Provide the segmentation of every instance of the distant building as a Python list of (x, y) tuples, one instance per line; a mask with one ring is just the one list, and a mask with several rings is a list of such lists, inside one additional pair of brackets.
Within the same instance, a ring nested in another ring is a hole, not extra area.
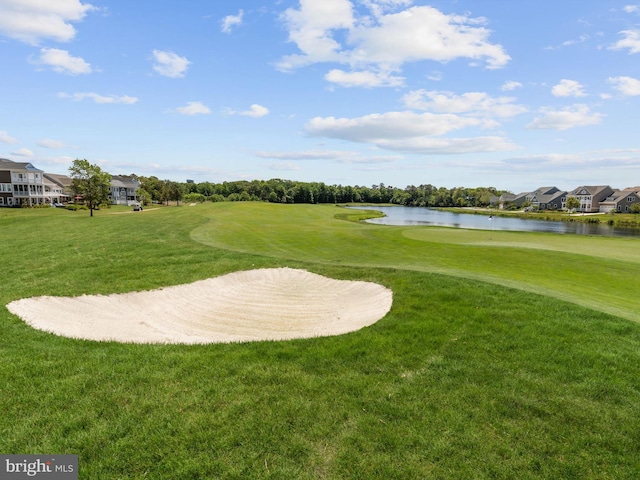
[(586, 213), (600, 212), (600, 203), (615, 192), (610, 186), (579, 186), (571, 192), (569, 192), (563, 201), (563, 208), (566, 203), (566, 199), (572, 197), (577, 198), (580, 202), (580, 206), (576, 211)]
[(25, 162), (16, 162), (6, 159), (0, 159), (0, 206), (16, 206), (29, 205), (29, 206), (52, 202), (46, 198), (43, 171), (34, 167), (31, 163)]
[(562, 199), (568, 192), (559, 190), (557, 187), (541, 187), (526, 195), (526, 199), (529, 203), (530, 206), (540, 210), (561, 210), (564, 206)]
[[(17, 207), (25, 205), (31, 206), (41, 204), (63, 203), (73, 199), (72, 184), (72, 178), (65, 175), (46, 173), (27, 162), (16, 162), (6, 159), (0, 159), (0, 207)], [(109, 198), (111, 204), (132, 205), (137, 199), (137, 191), (140, 187), (140, 183), (134, 178), (119, 176), (112, 176)]]
[(627, 213), (633, 204), (640, 202), (640, 186), (623, 189), (625, 190), (616, 190), (608, 197), (599, 203), (599, 211), (605, 213), (616, 212)]
[(115, 175), (112, 176), (109, 196), (110, 203), (116, 205), (131, 205), (137, 201), (137, 191), (140, 187), (140, 182), (134, 178)]
[(71, 188), (72, 180), (70, 176), (56, 174), (44, 173), (45, 195), (49, 203), (61, 203), (69, 201), (73, 195)]

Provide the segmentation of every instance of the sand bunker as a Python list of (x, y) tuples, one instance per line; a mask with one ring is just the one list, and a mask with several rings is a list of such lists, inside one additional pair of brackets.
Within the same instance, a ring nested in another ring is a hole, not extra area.
[(110, 340), (131, 343), (176, 343), (187, 344), (290, 339), (337, 335), (355, 331), (379, 321), (391, 309), (392, 292), (381, 285), (358, 281), (338, 281), (302, 270), (279, 268), (237, 272), (189, 284), (164, 288), (157, 290), (123, 294), (70, 297), (37, 297), (18, 300), (8, 304), (7, 308), (34, 328), (68, 337), (102, 341)]

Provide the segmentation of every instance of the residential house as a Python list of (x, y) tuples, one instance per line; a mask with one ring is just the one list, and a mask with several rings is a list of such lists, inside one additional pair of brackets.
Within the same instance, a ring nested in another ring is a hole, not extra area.
[[(73, 198), (71, 177), (64, 175), (46, 173), (27, 162), (17, 162), (6, 159), (0, 159), (0, 207), (60, 203), (68, 201)], [(130, 205), (136, 201), (140, 184), (136, 179), (122, 176), (112, 176), (109, 198), (112, 204), (119, 204)]]
[(605, 213), (616, 212), (627, 213), (633, 204), (640, 202), (640, 186), (623, 189), (625, 190), (616, 190), (607, 198), (600, 202), (599, 211)]
[(0, 159), (0, 206), (21, 206), (26, 204), (30, 206), (44, 203), (48, 203), (46, 199), (43, 172), (27, 162), (16, 162), (6, 159)]
[(524, 192), (516, 195), (508, 193), (503, 194), (499, 199), (499, 207), (503, 209), (513, 205), (519, 208), (530, 206), (542, 210), (559, 210), (563, 208), (562, 198), (568, 193), (555, 187), (541, 187), (531, 192)]
[(50, 203), (61, 203), (69, 201), (73, 195), (71, 188), (72, 181), (71, 177), (64, 175), (47, 173), (43, 173), (44, 177), (45, 194), (46, 200)]
[(557, 187), (541, 187), (526, 195), (526, 201), (533, 207), (540, 210), (559, 210), (563, 208), (562, 198), (566, 196), (567, 192), (559, 190)]
[(577, 210), (578, 212), (587, 213), (599, 212), (601, 202), (614, 193), (614, 190), (609, 186), (581, 186), (568, 193), (566, 197), (563, 198), (563, 208), (565, 208), (567, 198), (572, 197), (576, 197), (580, 202), (580, 206)]
[(109, 197), (111, 204), (120, 205), (131, 205), (137, 201), (137, 191), (140, 187), (140, 182), (134, 178), (115, 175), (113, 177), (112, 175)]
[(511, 206), (515, 206), (518, 208), (522, 208), (527, 200), (526, 196), (530, 193), (528, 192), (518, 194), (504, 193), (499, 198), (499, 209), (505, 209)]

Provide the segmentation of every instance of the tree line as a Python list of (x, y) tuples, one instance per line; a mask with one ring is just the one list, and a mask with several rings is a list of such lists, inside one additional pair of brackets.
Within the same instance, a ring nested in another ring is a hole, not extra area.
[(303, 203), (312, 204), (335, 203), (388, 203), (409, 206), (436, 207), (483, 207), (489, 205), (504, 192), (492, 187), (481, 187), (473, 188), (457, 187), (449, 189), (428, 184), (412, 185), (402, 188), (387, 186), (382, 183), (370, 186), (328, 185), (322, 182), (305, 182), (279, 179), (246, 181), (245, 180), (216, 183), (206, 181), (201, 183), (189, 182), (182, 183), (169, 180), (162, 180), (155, 176), (147, 177), (135, 175), (128, 175), (140, 181), (141, 187), (138, 191), (138, 196), (143, 203), (177, 201), (175, 202), (264, 201), (274, 203)]
[[(382, 183), (370, 186), (357, 186), (329, 185), (322, 182), (306, 182), (277, 179), (248, 181), (244, 180), (218, 183), (206, 182), (197, 183), (188, 181), (183, 183), (169, 180), (162, 180), (154, 176), (146, 177), (133, 174), (129, 176), (141, 183), (136, 195), (143, 204), (176, 202), (263, 201), (274, 203), (305, 203), (309, 204), (344, 203), (387, 203), (408, 206), (435, 207), (484, 207), (493, 203), (503, 192), (491, 187), (480, 187), (474, 188), (456, 187), (451, 189), (425, 184), (417, 186), (412, 185), (402, 188), (387, 186)], [(76, 159), (69, 170), (72, 181), (72, 191), (86, 203), (92, 215), (93, 211), (108, 200), (111, 175), (85, 159)]]

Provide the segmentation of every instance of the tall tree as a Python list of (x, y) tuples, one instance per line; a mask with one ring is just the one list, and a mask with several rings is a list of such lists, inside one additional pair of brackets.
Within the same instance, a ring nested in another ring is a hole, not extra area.
[(71, 188), (75, 195), (81, 197), (88, 207), (90, 211), (90, 216), (93, 216), (93, 210), (98, 208), (100, 204), (107, 202), (109, 197), (109, 188), (111, 184), (111, 175), (103, 171), (99, 166), (92, 164), (87, 159), (75, 159), (69, 169), (72, 182)]
[(167, 206), (170, 200), (175, 201), (178, 206), (179, 202), (182, 198), (184, 192), (183, 185), (175, 181), (165, 180), (163, 185), (162, 192), (163, 199), (167, 202)]

